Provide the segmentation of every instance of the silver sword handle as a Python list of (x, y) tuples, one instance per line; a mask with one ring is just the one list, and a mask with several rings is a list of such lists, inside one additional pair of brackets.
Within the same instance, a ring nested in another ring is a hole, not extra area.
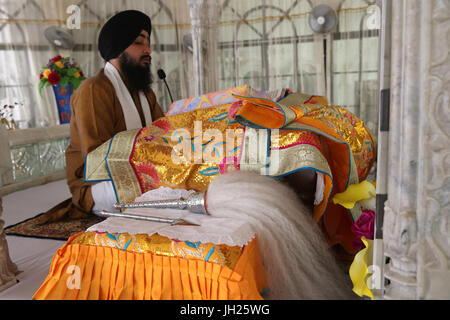
[(118, 209), (125, 208), (157, 208), (164, 209), (168, 208), (184, 210), (188, 210), (193, 213), (202, 214), (208, 214), (206, 206), (206, 191), (201, 193), (195, 193), (191, 195), (186, 199), (176, 199), (162, 200), (148, 201), (129, 203), (117, 203), (113, 206)]

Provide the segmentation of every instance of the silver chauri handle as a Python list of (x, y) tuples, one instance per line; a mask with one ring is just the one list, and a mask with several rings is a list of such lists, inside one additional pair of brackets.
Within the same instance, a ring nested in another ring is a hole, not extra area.
[(193, 213), (202, 214), (208, 214), (206, 206), (206, 192), (199, 193), (195, 193), (191, 195), (186, 199), (176, 199), (162, 200), (148, 201), (129, 203), (117, 203), (113, 206), (118, 209), (127, 208), (152, 208), (167, 209), (169, 208), (174, 209), (187, 210)]

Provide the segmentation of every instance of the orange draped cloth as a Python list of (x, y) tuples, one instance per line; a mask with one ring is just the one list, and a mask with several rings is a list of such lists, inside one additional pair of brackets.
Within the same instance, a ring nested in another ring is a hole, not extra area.
[(176, 256), (159, 255), (152, 252), (136, 252), (110, 247), (77, 243), (76, 239), (84, 234), (80, 233), (71, 237), (64, 246), (57, 251), (53, 259), (48, 276), (34, 295), (32, 299), (45, 300), (152, 300), (263, 300), (260, 294), (266, 286), (266, 281), (256, 237), (244, 247), (232, 269), (228, 266), (197, 259), (189, 259)]
[[(375, 158), (375, 150), (373, 141), (363, 122), (345, 109), (328, 104), (327, 98), (294, 93), (278, 101), (256, 97), (245, 97), (232, 94), (236, 99), (236, 103), (203, 108), (158, 119), (150, 126), (138, 131), (129, 131), (118, 134), (111, 140), (89, 154), (86, 160), (85, 180), (90, 182), (111, 180), (119, 202), (130, 202), (147, 191), (161, 187), (183, 188), (188, 190), (205, 191), (212, 180), (230, 170), (240, 170), (258, 172), (277, 177), (283, 177), (303, 169), (311, 169), (322, 174), (324, 182), (323, 198), (314, 208), (314, 219), (322, 228), (330, 246), (340, 244), (350, 257), (354, 252), (353, 245), (354, 235), (350, 229), (361, 213), (360, 207), (349, 210), (330, 201), (336, 193), (344, 192), (349, 185), (356, 184), (365, 179)], [(251, 136), (252, 129), (258, 129), (267, 134), (252, 140)], [(227, 137), (229, 130), (236, 135), (236, 144), (228, 145)], [(211, 135), (210, 130), (220, 133), (220, 138)], [(196, 133), (196, 123), (200, 123), (200, 129)], [(266, 140), (266, 146), (261, 146), (261, 140)], [(198, 154), (201, 161), (195, 161)], [(251, 158), (259, 160), (251, 163)]]
[[(294, 93), (278, 102), (254, 97), (235, 97), (244, 100), (235, 117), (240, 124), (263, 129), (305, 130), (316, 134), (321, 137), (324, 144), (325, 154), (332, 175), (325, 175), (325, 188), (324, 193), (331, 200), (336, 193), (344, 192), (349, 185), (358, 183), (366, 178), (376, 156), (375, 144), (370, 134), (361, 120), (343, 108), (337, 106), (329, 105), (327, 99), (323, 97)], [(323, 201), (314, 208), (314, 219), (322, 228), (330, 246), (340, 244), (346, 250), (340, 258), (350, 260), (354, 251), (352, 243), (354, 238), (351, 227), (362, 212), (356, 208), (351, 212), (345, 208), (330, 201)]]
[[(337, 106), (328, 105), (328, 101), (322, 97), (298, 94), (291, 94), (277, 102), (267, 99), (233, 95), (239, 102), (166, 117), (158, 120), (153, 125), (136, 132), (132, 131), (117, 135), (112, 141), (96, 149), (97, 154), (91, 153), (86, 162), (86, 180), (111, 180), (120, 185), (117, 189), (120, 201), (122, 195), (132, 194), (126, 200), (132, 200), (144, 192), (164, 184), (185, 187), (190, 181), (201, 182), (200, 187), (206, 188), (214, 173), (218, 175), (228, 170), (223, 161), (218, 163), (183, 166), (168, 165), (166, 161), (155, 161), (162, 157), (171, 157), (172, 146), (164, 135), (184, 126), (194, 131), (193, 120), (204, 120), (204, 127), (218, 128), (238, 128), (279, 129), (279, 141), (273, 145), (268, 143), (267, 155), (279, 154), (281, 160), (276, 177), (286, 175), (304, 168), (310, 168), (322, 173), (324, 180), (323, 200), (314, 207), (314, 220), (321, 226), (330, 245), (340, 244), (347, 255), (353, 253), (353, 238), (351, 227), (360, 213), (351, 211), (330, 201), (336, 193), (343, 192), (350, 184), (356, 184), (365, 179), (375, 158), (374, 142), (361, 120), (344, 109)], [(84, 240), (86, 232), (72, 237), (55, 255), (48, 276), (33, 298), (40, 299), (262, 299), (260, 292), (266, 287), (266, 280), (256, 237), (238, 253), (235, 263), (218, 263), (202, 257), (172, 255), (169, 251), (133, 251), (126, 241), (127, 248), (99, 245), (95, 242)], [(242, 136), (238, 141), (240, 148), (246, 145)], [(236, 148), (236, 159), (243, 153)], [(144, 239), (142, 243), (147, 245), (151, 239)], [(241, 170), (245, 163), (237, 161)]]

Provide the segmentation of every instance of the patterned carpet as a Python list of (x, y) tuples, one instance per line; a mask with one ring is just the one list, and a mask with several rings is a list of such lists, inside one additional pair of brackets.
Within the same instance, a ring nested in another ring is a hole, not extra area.
[(9, 226), (4, 229), (6, 234), (10, 235), (39, 238), (62, 240), (67, 240), (70, 236), (80, 232), (84, 232), (89, 227), (104, 220), (105, 219), (94, 215), (87, 218), (77, 219), (65, 219), (55, 222), (44, 224), (39, 224), (39, 217), (46, 213), (42, 213), (34, 217), (23, 221), (11, 226)]

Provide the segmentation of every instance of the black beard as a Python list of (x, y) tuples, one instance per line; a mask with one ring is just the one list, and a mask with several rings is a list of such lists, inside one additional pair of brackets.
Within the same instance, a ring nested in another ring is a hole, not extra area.
[(124, 51), (119, 57), (119, 62), (121, 70), (131, 86), (138, 91), (141, 90), (147, 91), (150, 87), (153, 81), (152, 75), (150, 71), (150, 64), (147, 66), (142, 66), (137, 63)]

